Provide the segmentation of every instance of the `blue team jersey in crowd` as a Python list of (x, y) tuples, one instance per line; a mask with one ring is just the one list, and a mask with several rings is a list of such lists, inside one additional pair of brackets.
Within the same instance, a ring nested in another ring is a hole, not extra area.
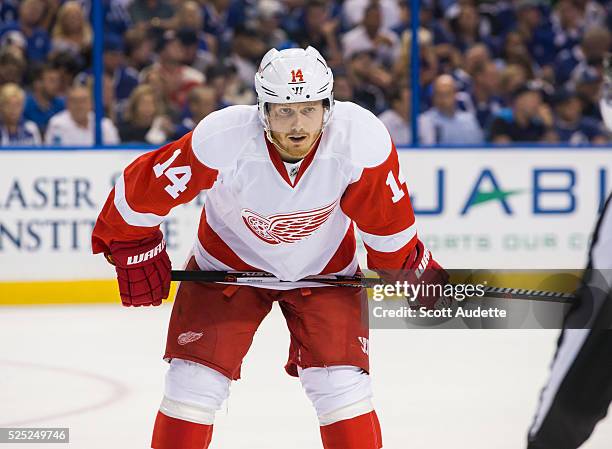
[(555, 35), (550, 24), (545, 24), (535, 29), (530, 40), (527, 44), (528, 49), (533, 59), (541, 66), (553, 64), (556, 52), (555, 39)]
[(128, 10), (122, 3), (111, 0), (103, 0), (103, 12), (105, 33), (112, 33), (118, 35), (123, 35), (133, 23)]
[(30, 120), (37, 124), (42, 133), (44, 132), (51, 117), (57, 113), (65, 109), (65, 99), (57, 97), (51, 100), (49, 108), (44, 111), (37, 102), (32, 94), (28, 94), (26, 98), (24, 113), (24, 117), (26, 120)]
[(33, 146), (41, 144), (40, 134), (34, 123), (30, 121), (26, 121), (22, 119), (20, 123), (18, 124), (16, 132), (12, 133), (5, 127), (3, 123), (0, 123), (0, 146)]
[(554, 68), (556, 80), (559, 85), (564, 84), (569, 81), (575, 68), (584, 60), (584, 56), (579, 47), (573, 47), (575, 48), (562, 50), (557, 56), (555, 61)]
[(469, 101), (459, 102), (459, 107), (464, 110), (474, 113), (482, 130), (487, 130), (493, 121), (497, 114), (504, 106), (503, 98), (496, 96), (492, 96), (485, 102), (478, 102), (474, 95), (470, 92), (468, 95)]
[(123, 65), (116, 70), (114, 78), (115, 94), (116, 100), (121, 101), (127, 99), (130, 95), (134, 88), (138, 86), (139, 82), (138, 77), (138, 72), (134, 69)]
[(18, 17), (18, 8), (19, 2), (16, 0), (5, 0), (0, 2), (0, 23), (8, 23), (16, 21)]
[[(27, 43), (26, 55), (28, 60), (32, 61), (41, 62), (45, 60), (51, 48), (51, 43), (49, 35), (43, 28), (37, 28), (29, 37), (24, 35)], [(0, 27), (0, 38), (6, 33), (10, 31), (17, 31), (23, 34), (18, 22), (13, 22)]]
[[(139, 84), (138, 71), (132, 67), (124, 66), (120, 66), (115, 71), (113, 75), (114, 95), (116, 101), (120, 102), (128, 99), (131, 93)], [(89, 77), (93, 77), (93, 71), (91, 68), (78, 74), (75, 78), (75, 84), (86, 85)]]
[(584, 117), (577, 123), (573, 125), (568, 125), (557, 122), (555, 124), (555, 130), (561, 142), (567, 142), (573, 144), (587, 144), (592, 142), (597, 137), (604, 136), (605, 134), (600, 124), (595, 120), (588, 117)]

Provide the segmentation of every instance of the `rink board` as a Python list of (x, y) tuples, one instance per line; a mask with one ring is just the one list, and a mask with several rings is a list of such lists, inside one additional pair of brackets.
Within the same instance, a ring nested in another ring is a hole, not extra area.
[[(598, 212), (612, 187), (612, 151), (603, 149), (517, 149), (469, 149), (405, 150), (400, 152), (401, 165), (411, 193), (420, 235), (443, 265), (453, 268), (581, 268), (585, 265), (590, 234)], [(132, 150), (32, 151), (0, 151), (0, 163), (3, 168), (0, 188), (0, 304), (118, 301), (113, 268), (100, 256), (91, 256), (90, 235), (96, 218), (117, 176), (126, 165), (142, 152)], [(162, 226), (174, 266), (182, 266), (194, 242), (200, 210), (205, 193), (190, 204), (175, 208)]]

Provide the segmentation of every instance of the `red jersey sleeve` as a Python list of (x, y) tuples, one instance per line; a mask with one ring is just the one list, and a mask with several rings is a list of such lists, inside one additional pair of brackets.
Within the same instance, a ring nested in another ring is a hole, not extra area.
[(418, 240), (415, 224), (415, 219), (409, 196), (408, 190), (400, 171), (397, 151), (391, 142), (392, 148), (386, 160), (377, 166), (364, 168), (359, 179), (348, 186), (341, 200), (341, 208), (356, 224), (364, 242), (367, 252), (368, 269), (401, 269), (414, 249)]
[(217, 177), (218, 171), (208, 167), (198, 160), (192, 148), (192, 131), (183, 137), (156, 150), (144, 154), (131, 163), (118, 178), (95, 224), (92, 236), (92, 249), (94, 253), (109, 252), (110, 241), (127, 241), (136, 240), (152, 236), (172, 208), (193, 200), (201, 191), (212, 187)]

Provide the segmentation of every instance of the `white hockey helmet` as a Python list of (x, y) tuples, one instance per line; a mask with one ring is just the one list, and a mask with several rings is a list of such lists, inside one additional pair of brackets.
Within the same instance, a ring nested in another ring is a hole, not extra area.
[(600, 111), (604, 122), (609, 132), (612, 131), (612, 53), (607, 53), (604, 58), (604, 80), (600, 102)]
[(265, 129), (270, 130), (265, 107), (266, 103), (294, 103), (323, 100), (327, 107), (323, 121), (323, 128), (329, 122), (333, 109), (333, 75), (325, 60), (315, 48), (308, 46), (305, 50), (300, 48), (292, 48), (279, 51), (273, 48), (265, 54), (255, 75), (255, 87), (258, 98), (259, 115)]

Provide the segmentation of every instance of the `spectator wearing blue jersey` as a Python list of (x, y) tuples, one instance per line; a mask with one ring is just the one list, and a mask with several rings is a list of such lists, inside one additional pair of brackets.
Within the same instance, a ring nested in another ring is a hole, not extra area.
[[(451, 74), (455, 82), (456, 91), (460, 93), (457, 99), (460, 108), (464, 110), (470, 107), (465, 100), (469, 103), (469, 93), (472, 89), (473, 77), (475, 67), (491, 60), (491, 56), (488, 47), (482, 43), (471, 46), (463, 56), (451, 46), (446, 44), (439, 46), (435, 53), (439, 56), (452, 59), (441, 62), (443, 65), (437, 69), (438, 72)], [(426, 110), (430, 108), (432, 104), (433, 84), (434, 77), (431, 84), (421, 90), (420, 96), (421, 110)]]
[[(450, 45), (454, 38), (448, 24), (447, 20), (442, 19), (434, 20), (430, 18), (428, 13), (433, 12), (426, 9), (421, 12), (423, 12), (422, 17), (424, 16), (425, 20), (421, 22), (420, 26), (425, 29), (427, 29), (431, 36), (433, 43), (436, 47), (446, 45)], [(447, 14), (444, 14), (444, 18), (446, 18)]]
[(599, 122), (602, 122), (601, 110), (600, 112), (599, 102), (603, 80), (600, 70), (590, 67), (589, 67), (579, 73), (575, 85), (575, 89), (582, 101), (583, 107), (583, 114), (585, 117), (589, 117)]
[(205, 3), (203, 7), (204, 27), (205, 31), (215, 36), (219, 40), (221, 41), (228, 38), (231, 33), (230, 24), (228, 23), (230, 2), (229, 0), (214, 0)]
[(104, 27), (105, 33), (108, 33), (118, 35), (123, 35), (130, 27), (133, 23), (127, 7), (128, 2), (124, 2), (113, 0), (102, 0), (104, 23)]
[[(405, 31), (411, 31), (411, 27), (410, 20), (411, 22), (410, 13), (410, 6), (408, 2), (399, 2), (400, 12), (399, 19), (399, 23), (391, 27), (392, 31), (400, 37)], [(424, 9), (423, 3), (424, 4), (428, 3), (421, 1), (422, 6), (420, 6)], [(423, 21), (422, 17), (426, 14), (421, 14), (421, 24)]]
[(8, 23), (0, 28), (0, 37), (9, 32), (16, 31), (22, 34), (27, 44), (26, 54), (29, 61), (40, 62), (44, 61), (50, 50), (50, 40), (48, 32), (40, 26), (44, 18), (46, 3), (42, 0), (23, 0), (19, 7), (19, 17), (17, 21)]
[(420, 142), (425, 145), (458, 145), (479, 144), (483, 143), (483, 134), (473, 113), (457, 109), (455, 80), (449, 75), (440, 75), (433, 84), (433, 107), (419, 116), (419, 134)]
[(17, 21), (18, 16), (18, 12), (19, 0), (4, 0), (0, 2), (0, 23), (8, 23)]
[(103, 66), (105, 72), (111, 76), (113, 80), (114, 95), (116, 100), (120, 103), (128, 99), (134, 88), (138, 86), (139, 82), (139, 73), (133, 68), (126, 66), (124, 57), (125, 49), (123, 41), (120, 36), (113, 34), (106, 34), (104, 40)]
[(572, 74), (572, 72), (580, 62), (584, 60), (584, 54), (581, 48), (583, 46), (579, 45), (569, 49), (562, 50), (557, 56), (554, 64), (555, 80), (558, 85), (563, 85), (568, 82)]
[(554, 35), (550, 21), (547, 20), (547, 15), (542, 13), (544, 5), (542, 0), (518, 0), (516, 3), (516, 16), (517, 20), (515, 30), (522, 35), (532, 58), (542, 67), (553, 63), (555, 55)]
[(246, 6), (241, 1), (235, 0), (209, 0), (204, 3), (203, 9), (204, 31), (213, 35), (219, 43), (220, 51), (224, 52), (228, 51), (231, 46), (233, 34), (236, 28), (245, 26), (245, 12)]
[(580, 10), (574, 1), (570, 0), (560, 0), (557, 4), (551, 18), (551, 22), (554, 35), (554, 42), (557, 54), (564, 50), (570, 50), (580, 43), (584, 30), (583, 18)]
[(476, 67), (491, 61), (491, 55), (488, 47), (484, 44), (475, 44), (466, 51), (460, 68), (453, 70), (452, 75), (455, 80), (456, 86), (458, 91), (471, 92)]
[(600, 122), (588, 117), (583, 117), (583, 106), (580, 98), (575, 91), (567, 89), (560, 89), (554, 97), (555, 122), (554, 127), (560, 141), (576, 145), (597, 144), (603, 144), (607, 142), (606, 134)]
[(574, 47), (570, 50), (565, 50), (560, 52), (555, 62), (555, 69), (556, 81), (559, 86), (573, 80), (575, 82), (581, 72), (590, 67), (601, 69), (603, 62), (604, 55), (608, 52), (612, 43), (612, 35), (606, 28), (600, 27), (593, 27), (585, 32), (580, 45)]
[(41, 144), (41, 137), (38, 129), (35, 123), (23, 119), (23, 114), (25, 99), (25, 93), (16, 83), (6, 83), (0, 89), (0, 146), (36, 146)]
[(207, 67), (215, 63), (218, 44), (216, 38), (212, 35), (203, 31), (203, 16), (201, 7), (195, 0), (187, 0), (180, 5), (174, 18), (174, 27), (177, 31), (177, 37), (183, 48), (183, 63), (200, 71), (205, 71)]
[(481, 31), (480, 24), (480, 19), (478, 11), (474, 4), (469, 3), (465, 3), (455, 8), (454, 16), (449, 21), (450, 28), (453, 32), (450, 43), (462, 53), (475, 44), (487, 41), (487, 35)]
[(63, 98), (59, 97), (60, 83), (60, 73), (58, 69), (50, 65), (44, 65), (35, 69), (32, 92), (27, 95), (24, 113), (25, 119), (30, 120), (37, 124), (41, 133), (44, 133), (51, 117), (57, 113), (65, 109), (65, 102)]
[(472, 71), (472, 84), (469, 93), (470, 104), (465, 109), (474, 113), (482, 130), (487, 130), (494, 118), (496, 113), (500, 111), (503, 105), (503, 100), (500, 94), (501, 80), (500, 72), (496, 64), (492, 61), (485, 61), (476, 65)]
[(181, 121), (176, 127), (173, 139), (178, 139), (188, 132), (194, 129), (199, 122), (211, 113), (218, 109), (217, 98), (217, 93), (212, 87), (204, 86), (197, 86), (191, 90), (187, 96), (186, 109)]

